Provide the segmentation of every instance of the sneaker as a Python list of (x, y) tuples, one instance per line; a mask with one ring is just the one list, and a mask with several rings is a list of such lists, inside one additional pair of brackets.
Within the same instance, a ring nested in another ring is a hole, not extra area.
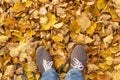
[(36, 53), (36, 63), (40, 72), (42, 73), (52, 68), (53, 68), (53, 63), (52, 59), (50, 55), (45, 49), (43, 46), (41, 46), (37, 48)]
[(79, 45), (77, 45), (73, 50), (71, 54), (70, 68), (70, 69), (75, 68), (76, 69), (83, 70), (85, 65), (86, 65), (87, 55), (86, 56), (86, 51), (83, 46)]

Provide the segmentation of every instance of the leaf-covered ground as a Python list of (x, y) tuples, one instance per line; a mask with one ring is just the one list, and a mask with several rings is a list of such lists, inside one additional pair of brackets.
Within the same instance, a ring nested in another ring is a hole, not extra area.
[(38, 80), (41, 76), (36, 65), (35, 58), (36, 60), (35, 54), (36, 48), (42, 44), (50, 53), (54, 61), (54, 65), (56, 70), (59, 74), (61, 80), (63, 80), (68, 70), (71, 52), (75, 45), (81, 44), (86, 48), (87, 52), (87, 65), (84, 71), (85, 80), (120, 80), (120, 24), (120, 0), (0, 0), (0, 80)]

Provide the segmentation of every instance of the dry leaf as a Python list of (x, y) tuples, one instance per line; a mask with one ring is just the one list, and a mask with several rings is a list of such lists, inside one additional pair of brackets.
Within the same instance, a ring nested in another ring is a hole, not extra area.
[(13, 7), (13, 11), (17, 13), (25, 10), (25, 6), (20, 2), (16, 2)]
[(98, 66), (104, 70), (105, 70), (109, 69), (110, 65), (107, 65), (106, 62), (102, 62), (104, 63), (99, 63), (99, 65)]
[(2, 35), (0, 35), (0, 42), (6, 42), (9, 38), (9, 37)]
[(120, 57), (116, 57), (113, 59), (113, 63), (116, 64), (120, 64)]
[(14, 73), (15, 69), (14, 65), (11, 65), (7, 66), (7, 70), (6, 68), (4, 75), (12, 77)]
[(58, 69), (59, 69), (66, 63), (66, 59), (60, 56), (55, 56), (54, 59), (55, 68)]
[(81, 28), (81, 32), (84, 32), (90, 27), (91, 23), (91, 22), (85, 13), (82, 13), (80, 18), (79, 19), (80, 26)]
[(58, 29), (62, 27), (64, 23), (62, 22), (60, 23), (58, 23), (52, 26), (57, 29)]
[(113, 34), (111, 34), (109, 35), (103, 39), (103, 42), (106, 44), (110, 44), (111, 43), (113, 38)]
[(87, 66), (88, 70), (88, 74), (89, 73), (93, 71), (100, 69), (99, 68), (97, 65), (93, 64), (88, 64)]
[(52, 40), (56, 42), (60, 42), (63, 41), (63, 35), (61, 34), (57, 34), (56, 36), (52, 36)]
[(14, 29), (15, 23), (16, 23), (16, 19), (13, 17), (12, 16), (8, 17), (5, 21), (4, 24), (7, 28)]
[(96, 23), (93, 24), (93, 25), (88, 28), (86, 32), (88, 33), (86, 34), (92, 35), (94, 32), (96, 28)]
[(106, 0), (98, 0), (97, 3), (97, 8), (100, 9), (104, 9), (106, 5)]
[(113, 80), (120, 80), (120, 75), (119, 77), (120, 73), (120, 64), (114, 67), (115, 71), (115, 73), (113, 75)]
[(43, 15), (46, 15), (47, 11), (45, 6), (41, 7), (40, 8), (39, 13)]
[(2, 73), (0, 73), (0, 80), (2, 79)]
[[(47, 15), (48, 20), (46, 24), (44, 23), (43, 25), (41, 22), (42, 28), (40, 29), (45, 30), (49, 30), (51, 27), (52, 26), (57, 22), (56, 20), (56, 16), (53, 14), (49, 12), (45, 15)], [(46, 21), (46, 20), (47, 19), (43, 20)]]
[(28, 0), (27, 0), (25, 4), (25, 7), (29, 7), (34, 3), (32, 1)]
[(80, 33), (81, 29), (81, 28), (80, 24), (79, 19), (77, 19), (73, 21), (72, 22), (68, 28), (72, 31), (74, 31), (76, 33)]
[(24, 70), (27, 72), (34, 72), (37, 68), (36, 63), (33, 61), (29, 62), (28, 61), (25, 65)]
[(102, 56), (104, 58), (108, 57), (109, 55), (110, 57), (112, 53), (111, 52), (109, 49), (107, 49), (103, 51), (101, 53), (100, 51), (100, 56)]
[(48, 0), (39, 0), (39, 2), (44, 3), (46, 3), (50, 1)]
[(106, 64), (108, 65), (112, 65), (113, 63), (113, 58), (111, 57), (106, 57)]
[(93, 42), (93, 39), (88, 36), (85, 36), (85, 43), (87, 44)]

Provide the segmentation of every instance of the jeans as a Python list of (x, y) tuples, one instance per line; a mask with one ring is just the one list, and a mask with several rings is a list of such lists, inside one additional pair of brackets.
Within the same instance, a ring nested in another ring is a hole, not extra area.
[[(69, 70), (65, 78), (65, 80), (83, 80), (83, 78), (82, 71), (76, 69), (73, 69)], [(54, 69), (51, 69), (43, 73), (41, 80), (59, 80), (59, 79), (58, 75)]]

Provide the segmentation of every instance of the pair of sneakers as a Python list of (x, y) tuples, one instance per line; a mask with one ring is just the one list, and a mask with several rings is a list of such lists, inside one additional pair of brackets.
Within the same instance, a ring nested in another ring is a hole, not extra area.
[[(86, 52), (84, 48), (82, 47), (84, 46), (78, 45), (73, 49), (73, 50), (71, 54), (70, 64), (70, 68), (68, 69), (73, 69), (74, 68), (79, 70), (83, 70), (86, 63), (87, 57), (86, 56)], [(52, 59), (50, 55), (45, 49), (43, 46), (41, 46), (37, 48), (36, 55), (36, 62), (40, 72), (43, 73), (48, 70), (52, 68), (53, 68), (53, 63)]]

